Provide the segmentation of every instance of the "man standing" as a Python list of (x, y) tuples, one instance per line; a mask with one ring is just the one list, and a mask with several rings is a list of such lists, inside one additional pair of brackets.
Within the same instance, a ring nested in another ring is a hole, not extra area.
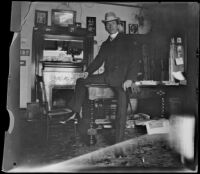
[[(133, 50), (131, 46), (123, 34), (118, 31), (120, 19), (113, 12), (109, 12), (105, 14), (105, 20), (102, 20), (105, 26), (106, 31), (110, 34), (107, 40), (103, 42), (100, 49), (98, 54), (91, 64), (88, 67), (84, 73), (84, 77), (77, 80), (75, 89), (75, 93), (68, 105), (71, 110), (72, 110), (71, 115), (80, 113), (81, 107), (86, 97), (86, 89), (85, 85), (92, 84), (107, 84), (112, 87), (115, 91), (117, 96), (118, 106), (117, 114), (116, 119), (116, 142), (123, 141), (124, 135), (124, 131), (126, 123), (127, 105), (127, 97), (125, 92), (126, 88), (131, 87), (136, 90), (138, 87), (133, 83), (136, 81), (138, 69), (138, 65), (136, 60), (133, 56)], [(104, 71), (102, 74), (94, 75), (93, 74), (104, 62)]]

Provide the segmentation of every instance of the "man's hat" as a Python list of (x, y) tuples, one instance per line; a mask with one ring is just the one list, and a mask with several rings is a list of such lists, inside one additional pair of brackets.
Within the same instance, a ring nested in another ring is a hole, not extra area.
[(102, 20), (103, 24), (104, 23), (115, 20), (120, 20), (120, 18), (116, 16), (117, 15), (113, 12), (109, 12), (105, 14), (105, 20)]

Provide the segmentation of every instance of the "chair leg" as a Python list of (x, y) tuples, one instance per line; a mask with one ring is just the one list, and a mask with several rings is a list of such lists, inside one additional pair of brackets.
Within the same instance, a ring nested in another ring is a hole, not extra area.
[(74, 127), (75, 135), (75, 139), (77, 136), (77, 126), (78, 122), (77, 118), (75, 118), (74, 123)]
[(89, 101), (90, 105), (90, 127), (88, 131), (89, 137), (90, 137), (89, 144), (90, 145), (94, 145), (96, 142), (96, 136), (95, 138), (96, 133), (96, 129), (94, 127), (94, 120), (95, 122), (94, 114), (95, 110), (94, 112), (95, 106), (95, 101), (93, 100), (91, 100)]
[(49, 116), (47, 116), (47, 131), (46, 129), (47, 133), (47, 137), (46, 135), (47, 140), (47, 144), (49, 140), (49, 124), (50, 120), (49, 122)]

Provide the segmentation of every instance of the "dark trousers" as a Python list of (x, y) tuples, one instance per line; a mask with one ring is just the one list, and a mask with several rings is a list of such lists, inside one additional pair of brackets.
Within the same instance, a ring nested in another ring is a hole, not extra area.
[[(87, 87), (86, 89), (85, 85), (92, 84), (106, 84), (105, 77), (104, 73), (100, 75), (93, 75), (89, 76), (85, 79), (79, 78), (76, 83), (74, 96), (72, 98), (68, 105), (70, 109), (71, 109), (75, 112), (80, 113), (80, 110), (83, 103), (86, 97), (87, 91)], [(118, 142), (123, 141), (124, 137), (124, 133), (126, 124), (127, 106), (127, 97), (125, 92), (121, 86), (117, 87), (114, 87), (110, 85), (114, 90), (117, 97), (118, 106), (116, 120), (116, 142)]]

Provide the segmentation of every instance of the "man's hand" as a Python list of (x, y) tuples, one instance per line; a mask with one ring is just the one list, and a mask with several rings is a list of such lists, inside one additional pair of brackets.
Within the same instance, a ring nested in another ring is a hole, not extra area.
[(88, 76), (88, 72), (84, 72), (83, 74), (83, 78), (86, 79)]
[(138, 85), (137, 86), (134, 82), (131, 84), (131, 89), (133, 94), (134, 92), (136, 94), (140, 92), (140, 89)]
[(140, 92), (140, 89), (138, 85), (137, 85), (133, 82), (131, 81), (133, 80), (126, 80), (123, 85), (123, 88), (126, 92), (127, 89), (131, 87), (131, 89), (132, 93), (136, 93)]
[(123, 88), (126, 92), (126, 88), (127, 90), (130, 86), (131, 88), (132, 82), (133, 84), (132, 80), (126, 80), (123, 85)]

